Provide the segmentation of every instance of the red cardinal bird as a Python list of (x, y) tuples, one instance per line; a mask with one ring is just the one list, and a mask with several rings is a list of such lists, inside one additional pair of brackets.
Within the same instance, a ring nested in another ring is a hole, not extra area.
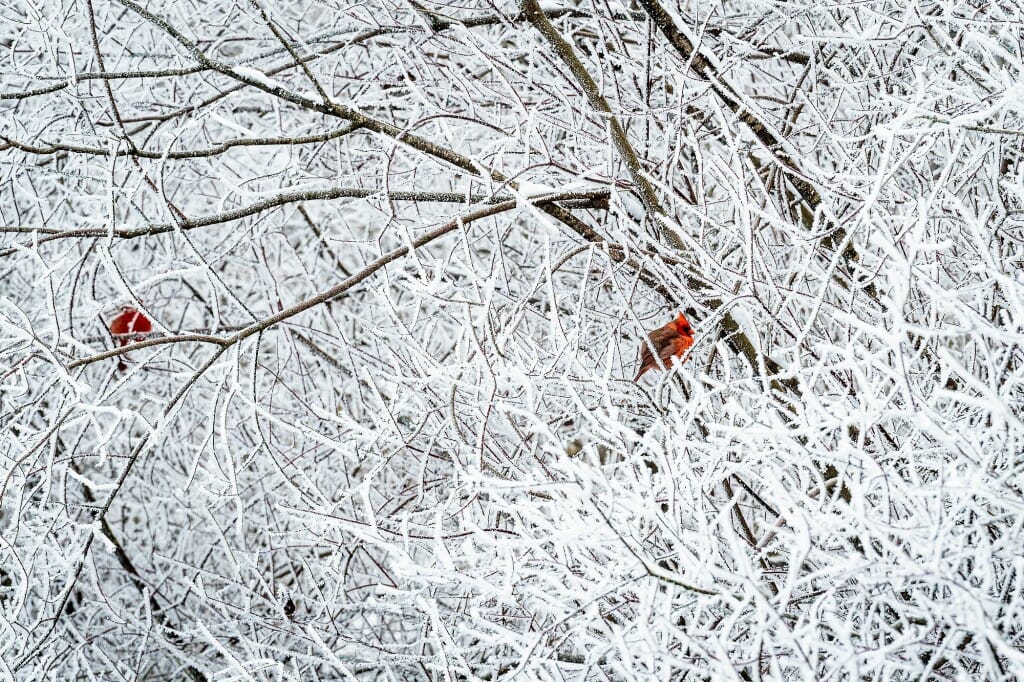
[(667, 368), (672, 366), (674, 358), (682, 357), (692, 345), (694, 341), (693, 331), (684, 314), (680, 313), (678, 318), (655, 330), (649, 332), (650, 345), (646, 342), (642, 344), (640, 352), (640, 368), (633, 381), (637, 381), (648, 370), (660, 368), (650, 349), (651, 344), (656, 349), (663, 364)]
[[(152, 331), (152, 323), (146, 315), (131, 306), (123, 306), (119, 314), (110, 322), (109, 329), (119, 346), (124, 346), (133, 341), (141, 339), (143, 335)], [(127, 367), (123, 361), (119, 361), (118, 367), (119, 371), (125, 371)]]

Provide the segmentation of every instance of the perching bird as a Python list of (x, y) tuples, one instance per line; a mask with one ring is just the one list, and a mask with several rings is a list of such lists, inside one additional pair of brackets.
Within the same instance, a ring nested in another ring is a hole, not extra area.
[(651, 351), (651, 345), (656, 349), (663, 365), (667, 368), (671, 367), (675, 358), (681, 358), (694, 342), (693, 330), (684, 314), (680, 313), (678, 318), (659, 328), (648, 333), (650, 344), (644, 342), (641, 347), (640, 354), (640, 368), (633, 381), (637, 381), (648, 370), (660, 368)]
[[(146, 315), (131, 306), (123, 306), (119, 314), (110, 322), (109, 329), (111, 334), (119, 346), (124, 346), (133, 341), (142, 339), (142, 335), (152, 331), (152, 323)], [(118, 369), (123, 372), (127, 367), (122, 359), (118, 365)]]

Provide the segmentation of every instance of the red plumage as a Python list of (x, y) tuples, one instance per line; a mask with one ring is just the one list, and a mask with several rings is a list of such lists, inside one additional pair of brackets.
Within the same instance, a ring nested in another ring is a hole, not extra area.
[(664, 326), (649, 332), (650, 345), (645, 341), (640, 348), (640, 368), (633, 381), (637, 381), (643, 374), (652, 369), (660, 369), (659, 365), (651, 351), (651, 345), (657, 352), (662, 364), (667, 368), (672, 366), (675, 358), (681, 358), (692, 345), (694, 341), (693, 331), (684, 314), (680, 313), (678, 317)]
[[(133, 341), (141, 340), (142, 336), (152, 331), (152, 323), (146, 315), (131, 306), (123, 306), (121, 311), (110, 323), (109, 328), (110, 332), (119, 346), (124, 346)], [(118, 370), (123, 371), (127, 368), (124, 362), (120, 361), (118, 365)]]
[(132, 334), (141, 335), (152, 331), (152, 323), (143, 313), (130, 306), (124, 306), (121, 311), (111, 322), (109, 326), (110, 332), (117, 340), (119, 345), (123, 346), (134, 340), (131, 336)]

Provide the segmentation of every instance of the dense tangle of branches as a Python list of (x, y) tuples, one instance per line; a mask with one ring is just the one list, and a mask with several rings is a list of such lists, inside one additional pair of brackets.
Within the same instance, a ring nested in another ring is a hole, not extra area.
[[(1024, 543), (1024, 155), (1024, 10), (1016, 3), (613, 2), (491, 3), (280, 1), (7, 0), (0, 25), (0, 672), (13, 679), (616, 679), (1012, 679), (1023, 675)], [(685, 310), (697, 333), (686, 363), (632, 382), (641, 338)], [(145, 311), (155, 330), (122, 346), (107, 327), (122, 304)]]

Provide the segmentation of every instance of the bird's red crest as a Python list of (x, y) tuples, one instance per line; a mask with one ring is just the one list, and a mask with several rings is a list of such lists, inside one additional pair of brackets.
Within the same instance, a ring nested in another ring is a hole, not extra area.
[(693, 331), (687, 319), (683, 313), (680, 313), (674, 323), (677, 333), (687, 336), (693, 336)]

